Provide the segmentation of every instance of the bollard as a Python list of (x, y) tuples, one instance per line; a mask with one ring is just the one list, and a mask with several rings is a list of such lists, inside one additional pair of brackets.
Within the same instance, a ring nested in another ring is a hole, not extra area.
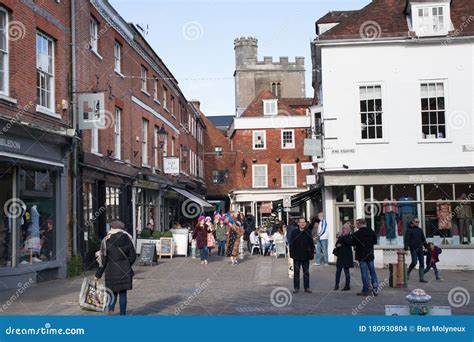
[(397, 288), (406, 288), (407, 286), (406, 275), (406, 271), (405, 256), (406, 254), (404, 250), (398, 250), (397, 253), (397, 261), (398, 259), (397, 266)]

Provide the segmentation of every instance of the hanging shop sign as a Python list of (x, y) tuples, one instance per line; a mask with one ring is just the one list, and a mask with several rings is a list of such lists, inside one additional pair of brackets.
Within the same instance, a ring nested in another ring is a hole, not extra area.
[(322, 158), (322, 143), (320, 139), (305, 139), (304, 142), (304, 155), (307, 156), (315, 156), (319, 158)]
[(315, 174), (310, 174), (312, 175), (306, 175), (306, 185), (316, 185), (317, 183), (317, 179)]
[(102, 129), (110, 127), (111, 123), (114, 119), (111, 114), (105, 111), (105, 98), (104, 93), (83, 93), (78, 95), (79, 125), (79, 129)]
[(272, 210), (272, 203), (270, 202), (263, 202), (260, 207), (260, 212), (263, 214), (271, 214)]
[(310, 170), (314, 169), (314, 167), (313, 162), (302, 162), (301, 165), (301, 169), (304, 170)]
[(165, 157), (164, 160), (164, 173), (167, 174), (179, 174), (180, 172), (180, 165), (179, 158), (177, 157)]

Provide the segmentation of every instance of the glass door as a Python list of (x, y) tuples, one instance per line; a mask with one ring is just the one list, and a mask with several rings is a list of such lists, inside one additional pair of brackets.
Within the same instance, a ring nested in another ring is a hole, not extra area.
[(353, 205), (340, 205), (336, 206), (336, 220), (337, 220), (336, 224), (337, 232), (340, 232), (344, 223), (346, 222), (350, 222), (352, 227), (352, 231), (353, 231), (355, 224), (355, 206)]

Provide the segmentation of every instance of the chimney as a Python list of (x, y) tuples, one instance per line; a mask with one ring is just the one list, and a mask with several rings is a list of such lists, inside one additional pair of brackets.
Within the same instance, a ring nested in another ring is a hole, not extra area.
[(191, 100), (190, 102), (199, 112), (200, 110), (200, 101), (198, 100)]

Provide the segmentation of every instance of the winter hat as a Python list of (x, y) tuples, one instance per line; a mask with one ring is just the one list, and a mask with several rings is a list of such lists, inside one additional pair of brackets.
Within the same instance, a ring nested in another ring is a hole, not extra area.
[(211, 217), (210, 216), (206, 216), (205, 219), (205, 221), (211, 221)]
[(124, 223), (120, 221), (114, 221), (110, 223), (110, 228), (119, 229), (123, 230), (124, 228)]
[(198, 222), (206, 220), (205, 219), (205, 217), (201, 215), (198, 217)]

